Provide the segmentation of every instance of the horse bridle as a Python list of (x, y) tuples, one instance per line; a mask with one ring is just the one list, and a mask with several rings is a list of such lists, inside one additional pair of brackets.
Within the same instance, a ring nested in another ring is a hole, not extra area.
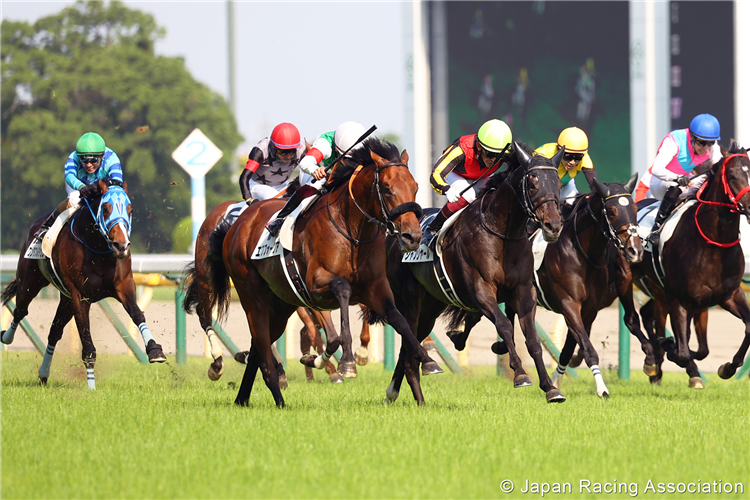
[[(605, 197), (602, 197), (602, 218), (605, 222), (604, 226), (597, 218), (591, 206), (590, 199), (587, 205), (587, 212), (592, 218), (607, 237), (609, 241), (613, 242), (621, 252), (625, 250), (625, 244), (620, 240), (619, 235), (625, 233), (629, 234), (629, 240), (637, 235), (637, 226), (631, 221), (626, 224), (618, 224), (623, 217), (620, 213), (613, 223), (607, 215), (606, 210), (609, 200), (626, 196), (631, 198), (632, 204), (632, 195), (629, 193), (621, 193)], [(606, 254), (604, 264), (600, 266), (593, 262), (582, 248), (578, 237), (577, 224), (577, 210), (573, 209), (573, 240), (576, 248), (593, 267), (600, 269), (608, 265), (609, 259), (609, 245), (605, 250)], [(626, 229), (616, 230), (615, 225), (619, 227), (627, 225)], [(586, 196), (579, 199), (579, 203), (590, 196)]]
[(128, 197), (124, 190), (118, 186), (111, 186), (107, 192), (115, 196), (115, 200), (109, 199), (106, 202), (111, 204), (113, 208), (112, 213), (105, 219), (102, 208), (105, 203), (103, 195), (95, 215), (87, 199), (83, 198), (90, 213), (94, 221), (94, 227), (103, 237), (107, 243), (109, 251), (98, 251), (90, 247), (77, 236), (73, 231), (73, 226), (71, 223), (71, 232), (74, 238), (90, 250), (96, 253), (102, 254), (111, 253), (115, 250), (111, 247), (114, 242), (109, 236), (109, 233), (114, 226), (119, 225), (125, 234), (130, 238), (131, 234), (132, 216), (127, 214)]
[(355, 245), (375, 241), (379, 236), (381, 228), (385, 230), (387, 235), (395, 237), (400, 236), (400, 231), (392, 220), (407, 212), (414, 212), (418, 220), (422, 215), (422, 208), (417, 202), (409, 202), (403, 203), (389, 210), (385, 204), (380, 185), (380, 180), (379, 176), (380, 172), (386, 168), (394, 166), (408, 168), (407, 164), (399, 162), (391, 162), (380, 166), (375, 169), (375, 178), (371, 190), (370, 199), (376, 191), (384, 220), (386, 221), (382, 222), (376, 218), (369, 215), (357, 202), (352, 191), (353, 181), (365, 166), (360, 164), (350, 178), (348, 188), (349, 195), (354, 204), (368, 221), (378, 227), (378, 231), (374, 238), (364, 241), (352, 237), (339, 227), (334, 220), (330, 210), (330, 198), (331, 192), (328, 193), (327, 208), (330, 220), (339, 232)]

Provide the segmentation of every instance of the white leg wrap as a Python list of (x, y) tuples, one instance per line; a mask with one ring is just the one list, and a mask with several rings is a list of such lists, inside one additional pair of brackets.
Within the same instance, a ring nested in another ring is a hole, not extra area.
[(18, 325), (15, 322), (15, 320), (12, 320), (9, 327), (6, 331), (2, 333), (2, 337), (1, 341), (5, 344), (10, 344), (13, 342), (15, 333)]
[(96, 390), (94, 373), (94, 369), (92, 368), (88, 368), (86, 369), (87, 375), (87, 380), (88, 388), (92, 390)]
[(316, 369), (323, 369), (332, 356), (328, 354), (324, 350), (324, 353), (316, 357), (314, 363)]
[(399, 396), (399, 391), (395, 390), (394, 388), (394, 384), (392, 381), (387, 388), (386, 391), (386, 404), (389, 404), (395, 402)]
[(206, 331), (207, 336), (211, 347), (211, 354), (214, 360), (215, 360), (219, 357), (223, 356), (223, 351), (218, 337), (212, 327), (208, 327)]
[(46, 349), (42, 364), (39, 369), (39, 378), (45, 379), (49, 378), (51, 364), (54, 352), (56, 346), (48, 345)]
[(596, 383), (597, 391), (598, 396), (602, 397), (605, 396), (609, 396), (608, 390), (604, 382), (599, 369), (598, 365), (592, 365), (591, 368)]
[(566, 365), (558, 365), (552, 375), (551, 380), (554, 386), (559, 389), (559, 384), (564, 375), (566, 371), (567, 367)]
[(138, 327), (141, 333), (143, 339), (144, 345), (145, 346), (147, 346), (149, 341), (154, 339), (150, 331), (145, 322), (139, 324)]

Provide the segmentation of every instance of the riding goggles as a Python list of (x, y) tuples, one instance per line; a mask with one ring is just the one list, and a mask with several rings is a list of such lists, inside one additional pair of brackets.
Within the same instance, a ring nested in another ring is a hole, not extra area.
[(698, 139), (695, 139), (694, 142), (695, 146), (702, 147), (710, 147), (714, 145), (715, 141), (706, 141)]
[(292, 156), (296, 153), (296, 149), (278, 149), (277, 147), (276, 151), (276, 155), (279, 157), (288, 157)]
[(583, 153), (569, 153), (565, 152), (563, 156), (563, 160), (566, 162), (573, 160), (577, 162), (579, 162), (583, 159), (584, 155)]
[(103, 156), (101, 155), (85, 155), (79, 157), (82, 164), (84, 164), (84, 165), (88, 163), (97, 164), (101, 162)]

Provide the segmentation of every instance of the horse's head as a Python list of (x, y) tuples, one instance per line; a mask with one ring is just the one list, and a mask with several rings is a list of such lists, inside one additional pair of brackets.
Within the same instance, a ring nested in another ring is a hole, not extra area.
[(636, 172), (626, 184), (611, 183), (606, 185), (594, 178), (593, 185), (602, 202), (602, 218), (605, 224), (605, 232), (625, 256), (630, 263), (637, 263), (641, 261), (643, 256), (643, 247), (637, 232), (636, 206), (633, 202), (632, 193), (637, 181), (638, 175)]
[(739, 147), (733, 140), (728, 151), (723, 149), (721, 154), (725, 157), (721, 163), (721, 180), (726, 194), (734, 205), (738, 212), (744, 214), (750, 222), (750, 160), (746, 149)]
[(544, 239), (549, 242), (555, 242), (560, 236), (563, 226), (559, 211), (559, 193), (561, 185), (557, 169), (564, 153), (564, 147), (551, 159), (538, 155), (533, 156), (519, 143), (514, 140), (514, 150), (521, 166), (511, 174), (512, 183), (518, 197), (528, 216), (541, 226)]
[(99, 185), (101, 197), (95, 220), (100, 232), (107, 242), (109, 247), (118, 259), (126, 258), (130, 252), (130, 240), (132, 217), (132, 205), (127, 193), (127, 184), (106, 183), (99, 179)]

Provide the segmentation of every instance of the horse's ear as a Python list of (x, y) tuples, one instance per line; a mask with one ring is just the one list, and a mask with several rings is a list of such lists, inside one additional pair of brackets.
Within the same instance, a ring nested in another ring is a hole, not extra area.
[(373, 161), (374, 161), (376, 165), (381, 166), (386, 163), (386, 160), (380, 156), (375, 153), (374, 151), (370, 150), (370, 155)]
[(405, 164), (408, 164), (409, 156), (406, 150), (407, 149), (404, 149), (401, 154), (401, 162)]
[(605, 198), (610, 195), (609, 194), (609, 188), (598, 180), (597, 178), (593, 178), (592, 180), (592, 184), (601, 198)]
[(631, 177), (624, 187), (626, 192), (628, 193), (632, 193), (636, 185), (638, 178), (638, 173), (636, 172)]
[(312, 145), (305, 139), (306, 148), (305, 151), (305, 155), (312, 147)]
[(108, 191), (108, 187), (106, 183), (101, 179), (99, 179), (98, 182), (100, 190), (100, 192), (102, 195)]
[(123, 181), (122, 186), (122, 187), (125, 192), (125, 193), (129, 195), (127, 184), (127, 183)]
[(565, 151), (565, 146), (563, 145), (559, 151), (554, 155), (552, 159), (553, 165), (556, 169), (560, 164)]
[(531, 161), (531, 157), (520, 144), (516, 140), (513, 143), (514, 150), (519, 161), (521, 165), (525, 168), (529, 165)]

